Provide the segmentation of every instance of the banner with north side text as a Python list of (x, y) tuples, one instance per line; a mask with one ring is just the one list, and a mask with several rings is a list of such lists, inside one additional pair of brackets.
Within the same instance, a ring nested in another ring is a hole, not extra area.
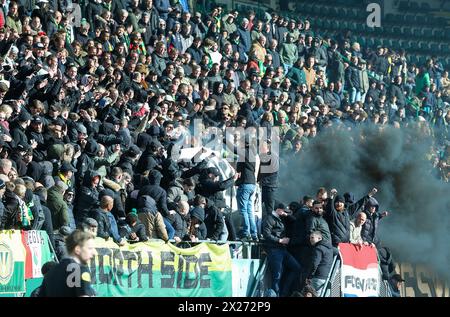
[(348, 243), (340, 243), (338, 247), (342, 261), (341, 274), (341, 291), (343, 297), (379, 297), (380, 281), (380, 277), (378, 265), (378, 261), (376, 249), (370, 246), (362, 246), (362, 247)]
[(26, 252), (22, 242), (21, 232), (18, 230), (5, 230), (0, 232), (0, 294), (23, 293), (25, 292), (25, 262)]
[(157, 240), (132, 244), (119, 248), (112, 240), (106, 241), (98, 237), (95, 242), (97, 254), (91, 261), (90, 265), (91, 277), (91, 282), (99, 297), (123, 297), (127, 296), (138, 297), (228, 297), (232, 295), (232, 263), (228, 245), (217, 245), (203, 243), (190, 248), (184, 249)]

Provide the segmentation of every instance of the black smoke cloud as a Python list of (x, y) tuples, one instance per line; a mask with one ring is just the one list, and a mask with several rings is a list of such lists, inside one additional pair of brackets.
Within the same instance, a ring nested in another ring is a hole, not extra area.
[(450, 187), (448, 183), (444, 183), (435, 177), (429, 155), (433, 140), (418, 126), (399, 129), (388, 127), (383, 129), (368, 126), (350, 131), (341, 129), (331, 129), (320, 134), (312, 141), (301, 155), (294, 160), (281, 161), (279, 199), (285, 202), (298, 201), (306, 194), (315, 196), (317, 189), (322, 186), (328, 189), (335, 188), (342, 194), (348, 191), (353, 192), (358, 200), (375, 186), (379, 189), (376, 197), (380, 204), (380, 211), (389, 210), (391, 215), (381, 220), (379, 233), (383, 244), (391, 249), (395, 260), (427, 265), (437, 273), (450, 280), (450, 246)]

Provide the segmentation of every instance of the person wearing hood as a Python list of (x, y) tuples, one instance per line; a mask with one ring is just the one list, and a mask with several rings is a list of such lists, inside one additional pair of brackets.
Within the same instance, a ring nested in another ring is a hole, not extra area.
[(81, 223), (84, 219), (88, 217), (90, 210), (96, 208), (99, 202), (99, 185), (101, 180), (101, 176), (95, 171), (90, 170), (86, 172), (83, 181), (83, 183), (76, 197), (77, 197), (74, 210), (74, 214), (77, 224)]
[(221, 181), (219, 180), (220, 174), (219, 170), (214, 167), (210, 167), (204, 170), (200, 177), (199, 182), (196, 188), (196, 193), (201, 195), (206, 198), (210, 199), (216, 207), (222, 208), (226, 207), (225, 201), (223, 197), (223, 191), (233, 186), (236, 179), (238, 175), (236, 174), (229, 178), (225, 180)]
[(346, 198), (337, 194), (337, 189), (331, 189), (331, 196), (325, 203), (325, 218), (328, 223), (331, 232), (332, 246), (337, 247), (339, 243), (350, 243), (350, 221), (354, 216), (356, 212), (360, 210), (363, 205), (376, 193), (376, 190), (374, 189), (356, 203), (348, 204), (349, 200), (353, 200), (351, 193), (347, 193)]
[(142, 196), (147, 195), (153, 198), (157, 205), (158, 211), (159, 209), (164, 217), (169, 216), (169, 211), (167, 207), (167, 194), (165, 190), (160, 186), (161, 178), (162, 180), (162, 175), (159, 171), (155, 170), (151, 170), (148, 177), (149, 184), (141, 188), (138, 195), (139, 197)]
[(161, 239), (167, 242), (169, 238), (164, 221), (162, 215), (158, 212), (155, 201), (153, 198), (147, 195), (139, 196), (138, 203), (138, 209), (137, 207), (138, 215), (138, 219), (145, 225), (146, 231), (146, 235), (151, 239)]
[[(334, 247), (337, 247), (339, 243), (348, 243), (350, 240), (350, 222), (351, 216), (346, 208), (345, 210), (345, 199), (341, 196), (337, 195), (330, 200), (326, 205), (325, 216), (329, 226), (330, 230), (332, 243)], [(331, 192), (333, 197), (334, 191), (333, 189)]]
[(195, 242), (206, 239), (208, 234), (207, 232), (207, 228), (204, 222), (205, 220), (205, 211), (206, 201), (205, 197), (200, 195), (196, 195), (194, 199), (193, 208), (190, 212), (190, 220), (189, 235), (190, 241)]
[(228, 239), (228, 233), (226, 225), (225, 226), (224, 216), (220, 210), (220, 209), (215, 206), (213, 201), (209, 199), (206, 199), (205, 217), (204, 221), (207, 231), (207, 239), (224, 242)]
[(176, 178), (171, 184), (167, 192), (167, 203), (183, 201), (188, 201), (194, 197), (192, 197), (192, 192), (195, 187), (195, 184), (191, 178), (184, 179), (184, 180), (180, 178)]
[(63, 226), (68, 226), (69, 224), (68, 208), (67, 204), (64, 199), (64, 195), (68, 187), (65, 183), (61, 181), (57, 181), (55, 185), (48, 190), (47, 199), (47, 206), (51, 212), (51, 217), (54, 230), (58, 231)]
[(385, 211), (379, 214), (379, 203), (374, 197), (370, 197), (367, 203), (364, 211), (367, 217), (367, 219), (362, 229), (361, 236), (363, 240), (368, 242), (374, 247), (380, 247), (381, 242), (378, 236), (378, 231), (379, 221), (385, 217), (389, 215), (388, 211)]
[(170, 223), (169, 218), (172, 218), (175, 213), (175, 211), (168, 209), (167, 204), (167, 194), (165, 190), (160, 186), (162, 175), (159, 171), (155, 170), (151, 170), (148, 177), (149, 184), (142, 187), (139, 191), (138, 198), (146, 195), (151, 197), (156, 202), (157, 210), (161, 212), (167, 231), (169, 239), (173, 238), (175, 231)]
[(143, 172), (152, 170), (158, 166), (160, 162), (159, 156), (159, 152), (162, 147), (162, 145), (158, 140), (154, 140), (147, 144), (147, 145), (144, 151), (139, 159), (137, 163), (136, 170), (136, 172), (142, 174)]
[(87, 173), (95, 170), (95, 163), (94, 158), (97, 154), (99, 147), (98, 143), (93, 139), (88, 139), (84, 147), (84, 151), (78, 159), (76, 169), (77, 170), (76, 177), (78, 181), (78, 185), (83, 184), (84, 178)]

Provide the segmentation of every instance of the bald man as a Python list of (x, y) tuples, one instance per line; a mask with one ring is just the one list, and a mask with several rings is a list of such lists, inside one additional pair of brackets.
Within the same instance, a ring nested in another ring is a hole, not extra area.
[(175, 230), (174, 240), (178, 243), (188, 236), (188, 227), (189, 211), (190, 207), (188, 203), (185, 201), (179, 201), (177, 205), (177, 211), (174, 215), (174, 220), (172, 224)]
[(98, 222), (98, 227), (97, 236), (106, 239), (112, 238), (114, 242), (121, 246), (126, 245), (126, 240), (122, 238), (119, 234), (117, 223), (114, 217), (111, 212), (114, 206), (114, 199), (111, 197), (106, 195), (101, 197), (100, 207), (93, 211), (92, 217)]

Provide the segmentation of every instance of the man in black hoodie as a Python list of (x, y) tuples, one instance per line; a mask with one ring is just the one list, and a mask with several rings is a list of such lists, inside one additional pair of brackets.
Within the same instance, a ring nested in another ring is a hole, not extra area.
[(98, 172), (89, 170), (87, 171), (83, 181), (83, 185), (81, 187), (77, 196), (76, 195), (77, 199), (74, 210), (74, 214), (75, 220), (77, 224), (82, 223), (89, 216), (89, 212), (94, 208), (98, 207), (99, 203), (99, 189), (98, 187), (101, 180), (101, 176)]
[(91, 171), (95, 170), (95, 163), (93, 159), (96, 155), (99, 149), (98, 143), (93, 139), (88, 139), (85, 146), (82, 154), (78, 160), (77, 159), (77, 163), (76, 170), (77, 168), (76, 178), (79, 183), (77, 184), (79, 185), (83, 184), (84, 177)]
[(206, 226), (204, 222), (205, 218), (205, 212), (206, 200), (202, 195), (197, 195), (194, 199), (194, 207), (190, 213), (191, 217), (191, 221), (189, 231), (189, 235), (192, 242), (196, 242), (199, 240), (205, 240), (207, 237), (207, 230)]
[(160, 183), (162, 178), (162, 174), (156, 170), (152, 170), (148, 176), (149, 184), (141, 188), (138, 196), (141, 197), (147, 195), (151, 197), (155, 200), (158, 210), (162, 215), (164, 219), (164, 223), (167, 229), (167, 232), (169, 236), (169, 239), (172, 239), (175, 233), (174, 227), (170, 224), (169, 218), (172, 218), (175, 211), (168, 209), (167, 204), (167, 194), (165, 190), (160, 186)]
[(228, 239), (228, 234), (225, 224), (224, 217), (220, 209), (215, 206), (213, 201), (209, 199), (206, 199), (207, 204), (205, 210), (205, 218), (204, 222), (207, 229), (207, 239), (224, 242)]
[(362, 238), (373, 246), (380, 247), (381, 240), (378, 236), (378, 229), (379, 221), (390, 213), (386, 211), (379, 213), (378, 211), (379, 207), (379, 203), (374, 197), (370, 197), (367, 203), (364, 211), (367, 215), (367, 219), (362, 229), (361, 234)]

